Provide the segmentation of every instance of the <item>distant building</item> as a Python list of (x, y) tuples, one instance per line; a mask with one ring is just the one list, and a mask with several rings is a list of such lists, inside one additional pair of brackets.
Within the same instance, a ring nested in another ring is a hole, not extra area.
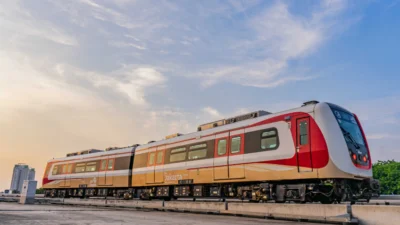
[(24, 164), (16, 164), (14, 167), (11, 184), (10, 189), (10, 191), (15, 191), (19, 193), (21, 192), (24, 179), (25, 180), (34, 180), (35, 178), (35, 171), (32, 167), (31, 170), (28, 165)]
[(28, 180), (35, 180), (35, 169), (33, 168), (32, 167), (29, 171), (28, 176)]

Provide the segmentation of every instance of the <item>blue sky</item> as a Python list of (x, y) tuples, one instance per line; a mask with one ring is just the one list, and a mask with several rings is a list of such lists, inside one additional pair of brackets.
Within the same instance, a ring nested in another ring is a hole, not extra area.
[(60, 1), (28, 1), (6, 0), (0, 2), (0, 128), (1, 142), (0, 189), (8, 187), (13, 163), (25, 162), (36, 168), (41, 179), (45, 162), (52, 157), (59, 157), (69, 152), (91, 148), (105, 148), (111, 146), (123, 146), (161, 139), (166, 135), (177, 132), (186, 133), (195, 131), (198, 124), (259, 109), (275, 112), (298, 106), (304, 101), (314, 99), (338, 104), (358, 114), (367, 134), (374, 160), (400, 159), (400, 150), (397, 143), (400, 137), (400, 102), (398, 57), (400, 34), (400, 1), (347, 1), (343, 0), (305, 1), (138, 1), (122, 0), (108, 1), (82, 0)]

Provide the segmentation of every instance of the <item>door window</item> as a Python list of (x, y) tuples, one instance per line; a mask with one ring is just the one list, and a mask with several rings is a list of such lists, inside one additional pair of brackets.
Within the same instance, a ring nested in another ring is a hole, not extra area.
[(66, 174), (67, 172), (67, 164), (66, 164), (62, 166), (62, 174)]
[(105, 171), (107, 167), (107, 160), (105, 159), (103, 160), (101, 160), (101, 168), (100, 169), (101, 171)]
[(218, 143), (218, 155), (222, 155), (226, 154), (226, 139), (221, 139), (223, 140), (219, 140)]
[(150, 152), (148, 165), (150, 166), (154, 165), (155, 161), (155, 154), (157, 153), (153, 152), (151, 154)]
[(300, 136), (299, 135), (300, 141), (300, 145), (304, 145), (308, 144), (308, 125), (307, 121), (301, 121), (299, 124), (299, 130), (300, 130), (299, 134)]
[(114, 166), (114, 159), (109, 159), (108, 161), (108, 165), (107, 169), (109, 170), (113, 170)]
[(157, 162), (156, 163), (157, 165), (162, 164), (163, 158), (163, 154), (164, 152), (163, 151), (159, 151), (157, 154)]
[(241, 144), (241, 137), (235, 137), (231, 139), (231, 153), (234, 154), (240, 152)]
[(68, 166), (67, 173), (70, 174), (72, 173), (72, 164), (68, 164)]

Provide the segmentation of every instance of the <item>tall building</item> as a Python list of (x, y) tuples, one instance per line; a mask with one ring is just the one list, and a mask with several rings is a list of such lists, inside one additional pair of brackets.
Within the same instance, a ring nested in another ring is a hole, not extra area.
[(14, 167), (11, 184), (10, 189), (12, 191), (16, 191), (20, 193), (22, 189), (23, 181), (26, 180), (34, 180), (35, 176), (35, 171), (32, 167), (31, 170), (28, 165), (24, 164), (16, 164)]
[(29, 171), (28, 176), (28, 180), (35, 180), (35, 169), (33, 168), (32, 167)]

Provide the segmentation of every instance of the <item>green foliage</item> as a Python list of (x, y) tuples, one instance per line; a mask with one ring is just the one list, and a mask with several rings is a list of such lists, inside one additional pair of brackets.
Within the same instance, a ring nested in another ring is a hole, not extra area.
[(378, 180), (379, 180), (381, 188), (381, 194), (400, 194), (400, 162), (397, 162), (393, 160), (389, 160), (387, 161), (377, 161), (379, 162), (373, 164), (373, 177)]
[(44, 194), (44, 192), (43, 188), (40, 188), (36, 190), (36, 194)]

